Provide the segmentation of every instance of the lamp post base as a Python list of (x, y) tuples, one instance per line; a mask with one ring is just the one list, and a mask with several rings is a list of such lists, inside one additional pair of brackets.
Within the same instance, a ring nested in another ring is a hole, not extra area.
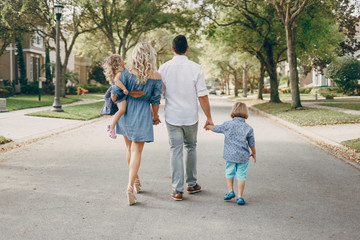
[(52, 106), (53, 108), (50, 110), (58, 112), (62, 112), (64, 111), (61, 106), (59, 99), (56, 99), (55, 97), (54, 102)]

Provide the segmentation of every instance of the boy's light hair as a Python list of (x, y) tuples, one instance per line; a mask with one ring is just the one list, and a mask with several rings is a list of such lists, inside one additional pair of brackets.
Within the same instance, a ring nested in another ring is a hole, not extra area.
[(122, 72), (124, 69), (121, 65), (121, 63), (122, 59), (120, 55), (116, 54), (113, 54), (106, 59), (104, 65), (103, 63), (103, 67), (106, 79), (110, 84), (112, 84), (116, 75), (118, 72)]
[(232, 118), (237, 117), (239, 117), (247, 119), (248, 117), (248, 112), (246, 104), (245, 104), (241, 102), (236, 102), (233, 107), (231, 113), (231, 115), (230, 115)]

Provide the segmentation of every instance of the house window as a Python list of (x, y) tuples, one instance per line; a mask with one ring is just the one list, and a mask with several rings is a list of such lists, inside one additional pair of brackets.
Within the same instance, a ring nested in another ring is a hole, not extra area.
[(42, 48), (43, 46), (43, 40), (41, 36), (38, 34), (36, 32), (33, 38), (33, 46)]

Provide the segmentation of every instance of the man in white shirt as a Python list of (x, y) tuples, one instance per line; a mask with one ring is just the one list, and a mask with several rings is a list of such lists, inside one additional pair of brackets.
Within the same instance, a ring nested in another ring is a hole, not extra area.
[[(165, 118), (168, 132), (171, 156), (172, 186), (173, 190), (171, 197), (178, 201), (183, 199), (184, 185), (184, 178), (188, 186), (186, 190), (190, 193), (195, 193), (201, 191), (201, 186), (197, 184), (197, 170), (196, 166), (197, 160), (196, 148), (198, 125), (198, 100), (207, 120), (204, 127), (210, 124), (213, 125), (211, 115), (207, 89), (204, 78), (204, 74), (200, 65), (190, 60), (186, 57), (186, 53), (189, 49), (185, 35), (180, 35), (173, 39), (172, 50), (175, 55), (173, 59), (160, 66), (159, 71), (161, 75), (163, 86), (163, 90), (165, 97)], [(185, 162), (186, 168), (184, 172), (183, 155), (183, 148), (185, 148)]]

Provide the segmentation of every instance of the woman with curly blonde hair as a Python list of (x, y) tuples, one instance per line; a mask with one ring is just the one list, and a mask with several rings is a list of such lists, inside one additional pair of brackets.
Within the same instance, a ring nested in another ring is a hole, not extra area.
[(116, 133), (124, 136), (126, 147), (127, 148), (126, 157), (129, 167), (129, 176), (127, 190), (128, 205), (132, 205), (136, 203), (136, 199), (134, 192), (139, 193), (141, 187), (138, 175), (141, 160), (141, 156), (145, 142), (154, 142), (153, 130), (153, 126), (160, 123), (158, 113), (161, 96), (161, 76), (156, 70), (156, 52), (150, 44), (146, 43), (138, 43), (133, 50), (132, 55), (130, 71), (126, 70), (123, 71), (120, 79), (115, 79), (116, 83), (122, 82), (130, 92), (127, 98), (127, 104), (126, 111), (116, 125)]
[[(129, 92), (124, 85), (120, 80), (115, 84), (115, 79), (121, 79), (120, 78), (121, 74), (125, 69), (125, 64), (121, 57), (117, 54), (113, 54), (107, 58), (103, 65), (105, 76), (107, 80), (111, 85), (111, 86), (105, 95), (105, 103), (103, 108), (102, 113), (108, 115), (114, 115), (110, 125), (107, 126), (107, 130), (111, 138), (116, 139), (115, 126), (118, 121), (125, 112), (126, 110), (126, 96)], [(114, 103), (117, 107), (116, 113), (109, 111), (105, 111), (105, 109), (110, 109)]]

